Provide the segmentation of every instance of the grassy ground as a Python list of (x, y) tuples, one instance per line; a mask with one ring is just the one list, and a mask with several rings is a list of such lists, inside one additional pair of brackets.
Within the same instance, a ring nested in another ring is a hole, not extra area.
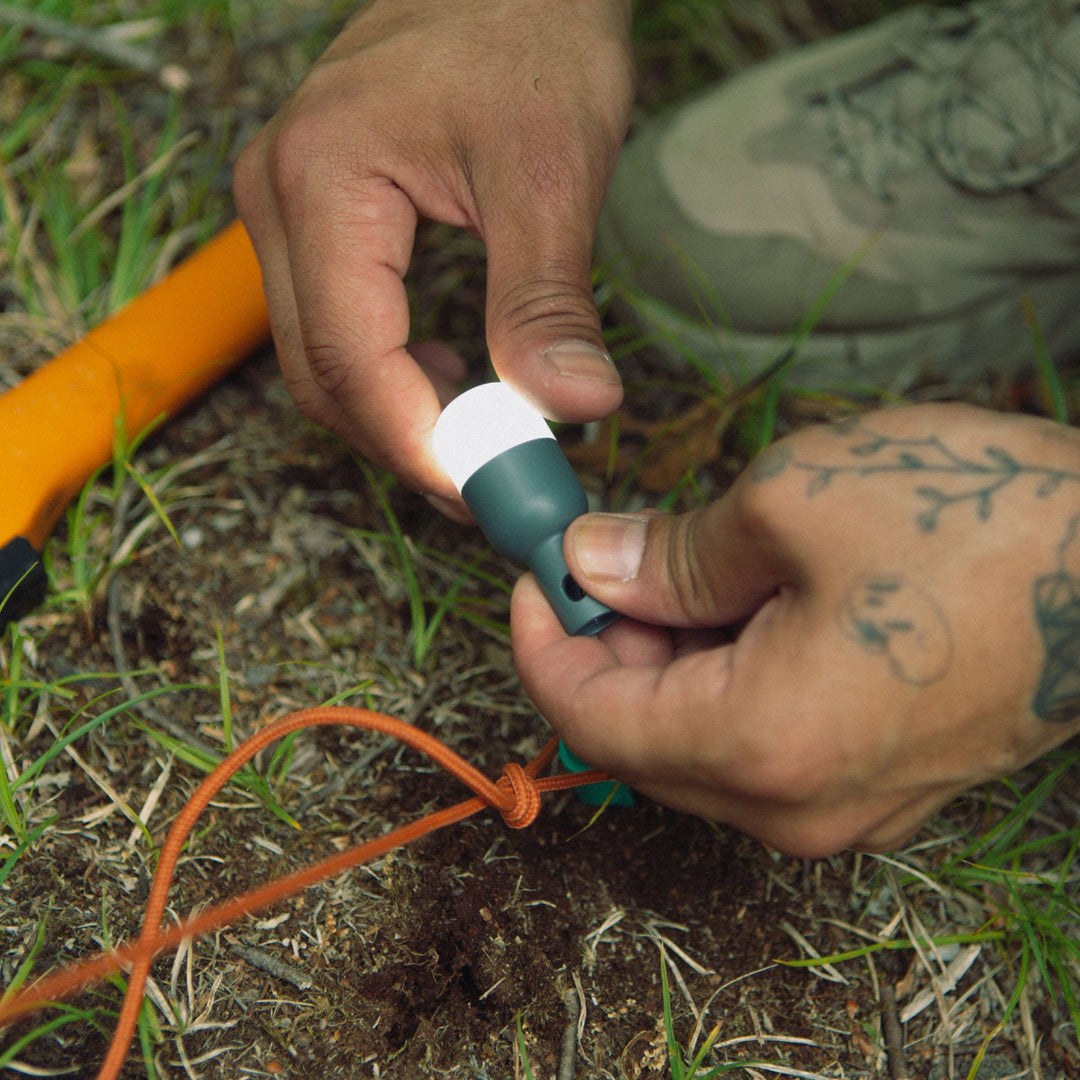
[[(574, 800), (558, 801), (527, 834), (509, 836), (488, 820), (443, 835), (181, 951), (158, 965), (129, 1076), (566, 1077), (565, 1030), (574, 1030), (578, 1077), (883, 1076), (903, 1059), (911, 1076), (1064, 1077), (1080, 1067), (1077, 1039), (1077, 750), (957, 801), (908, 848), (887, 858), (782, 859), (739, 836), (650, 806), (605, 815), (595, 824)], [(0, 972), (7, 987), (133, 934), (160, 843), (184, 798), (222, 751), (273, 715), (326, 700), (368, 704), (428, 727), (489, 771), (538, 747), (545, 731), (514, 682), (504, 626), (511, 569), (295, 415), (267, 356), (249, 365), (88, 488), (50, 544), (50, 602), (8, 632), (0, 646)], [(128, 298), (230, 218), (229, 162), (333, 33), (345, 3), (55, 0), (18, 7), (57, 22), (24, 27), (0, 4), (0, 379), (11, 385)], [(177, 916), (460, 796), (419, 758), (371, 739), (326, 732), (272, 754), (223, 792), (186, 854), (171, 910)], [(705, 381), (666, 396), (661, 424), (647, 360), (626, 357), (633, 378), (624, 424), (655, 451), (609, 480), (585, 449), (577, 457), (588, 480), (611, 500), (649, 499), (683, 507), (722, 488), (764, 437), (850, 406), (845, 401), (757, 395), (732, 412)], [(898, 4), (656, 0), (638, 5), (639, 119), (714, 77), (798, 41), (827, 34)], [(482, 263), (474, 241), (430, 227), (420, 237), (413, 286), (418, 325), (482, 361)], [(113, 982), (8, 1033), (0, 1064), (21, 1073), (93, 1075), (120, 996)], [(984, 403), (1060, 410), (1075, 419), (1075, 387), (1048, 374), (1041, 385), (972, 385), (966, 393)], [(673, 424), (711, 437), (669, 439)]]

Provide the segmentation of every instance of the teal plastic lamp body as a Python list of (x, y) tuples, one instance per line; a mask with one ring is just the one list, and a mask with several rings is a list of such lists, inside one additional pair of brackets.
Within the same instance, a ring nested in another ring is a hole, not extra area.
[(564, 628), (570, 635), (595, 635), (618, 618), (617, 613), (586, 594), (572, 576), (562, 554), (563, 535), (568, 524), (588, 510), (585, 492), (542, 416), (505, 384), (496, 382), (474, 387), (451, 402), (437, 422), (434, 437), (436, 455), (454, 482), (488, 540), (497, 551), (530, 567)]
[[(588, 509), (586, 494), (541, 414), (503, 383), (495, 382), (472, 388), (450, 403), (436, 424), (433, 449), (494, 549), (529, 566), (567, 633), (578, 636), (595, 635), (618, 619), (617, 613), (586, 594), (572, 576), (562, 554), (565, 528)], [(583, 786), (577, 795), (588, 804), (633, 805), (631, 792), (613, 780)], [(560, 759), (571, 772), (589, 768), (560, 743)]]

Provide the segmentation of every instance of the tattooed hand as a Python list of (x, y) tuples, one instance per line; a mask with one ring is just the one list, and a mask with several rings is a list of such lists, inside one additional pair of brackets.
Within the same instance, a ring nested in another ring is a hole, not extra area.
[(590, 593), (629, 616), (594, 639), (566, 637), (529, 576), (516, 591), (511, 617), (519, 676), (538, 706), (574, 752), (660, 802), (728, 823), (786, 852), (817, 857), (849, 846), (880, 851), (897, 845), (956, 794), (1028, 762), (1080, 730), (1080, 434), (1049, 422), (950, 405), (918, 405), (871, 413), (850, 424), (801, 431), (768, 449), (720, 501), (690, 515), (586, 515), (571, 526), (564, 546), (571, 570)]

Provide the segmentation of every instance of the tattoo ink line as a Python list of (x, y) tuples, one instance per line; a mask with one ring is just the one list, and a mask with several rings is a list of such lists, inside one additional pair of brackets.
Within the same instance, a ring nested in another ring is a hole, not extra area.
[(951, 666), (954, 652), (952, 630), (942, 611), (926, 592), (898, 575), (881, 574), (858, 579), (845, 596), (838, 612), (838, 623), (842, 633), (870, 654), (883, 656), (896, 677), (908, 685), (925, 686), (944, 678)]
[(1036, 580), (1033, 588), (1035, 618), (1044, 646), (1046, 657), (1039, 684), (1032, 702), (1032, 708), (1036, 715), (1047, 721), (1065, 723), (1080, 717), (1080, 534), (1080, 514), (1070, 521), (1058, 551), (1058, 570)]
[(860, 460), (825, 464), (798, 460), (778, 446), (775, 453), (766, 452), (751, 478), (760, 482), (773, 478), (790, 467), (810, 474), (805, 493), (810, 499), (826, 490), (837, 477), (863, 477), (904, 474), (935, 480), (916, 487), (915, 494), (924, 502), (924, 508), (916, 517), (916, 525), (924, 533), (934, 532), (942, 512), (964, 503), (973, 503), (978, 520), (986, 521), (992, 516), (995, 495), (1024, 478), (1037, 480), (1035, 498), (1048, 498), (1063, 484), (1080, 484), (1080, 471), (1023, 463), (1003, 448), (993, 445), (985, 447), (981, 458), (966, 457), (951, 450), (936, 436), (914, 439), (895, 438), (848, 425), (838, 428), (838, 434), (862, 436), (846, 450), (850, 457)]

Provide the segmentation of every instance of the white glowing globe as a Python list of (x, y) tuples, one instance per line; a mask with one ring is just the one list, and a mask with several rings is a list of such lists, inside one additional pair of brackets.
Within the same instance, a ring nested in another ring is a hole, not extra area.
[(555, 439), (542, 414), (503, 382), (492, 382), (475, 387), (456, 398), (446, 407), (436, 423), (433, 436), (434, 453), (440, 464), (460, 491), (473, 473), (497, 456), (521, 444), (542, 438)]

